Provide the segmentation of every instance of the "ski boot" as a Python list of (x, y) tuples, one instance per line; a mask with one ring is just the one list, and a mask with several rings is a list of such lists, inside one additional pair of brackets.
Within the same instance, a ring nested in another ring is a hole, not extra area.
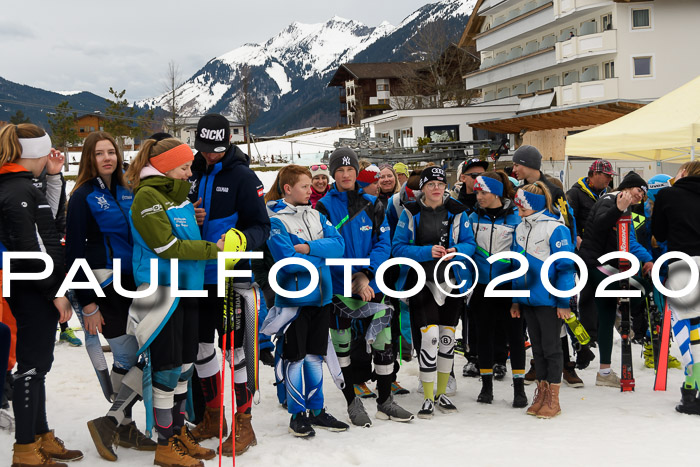
[[(655, 367), (655, 364), (653, 351), (652, 344), (649, 342), (644, 344), (643, 351), (643, 355), (645, 367), (652, 369)], [(669, 354), (669, 358), (671, 357)]]

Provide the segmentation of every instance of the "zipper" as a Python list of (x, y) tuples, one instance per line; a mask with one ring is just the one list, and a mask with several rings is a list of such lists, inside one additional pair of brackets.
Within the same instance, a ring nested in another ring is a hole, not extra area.
[[(532, 225), (528, 222), (527, 223), (529, 229), (528, 233), (526, 237), (525, 254), (527, 255), (528, 250), (529, 238), (531, 233), (533, 229)], [(528, 284), (527, 272), (526, 271), (525, 278), (525, 287), (529, 289)], [(529, 305), (531, 305), (529, 296), (527, 299)]]
[[(494, 254), (492, 253), (493, 247), (493, 235), (495, 223), (495, 216), (491, 221), (492, 225), (491, 226), (490, 234), (489, 255)], [(491, 278), (492, 274), (492, 270), (493, 264), (489, 262), (489, 279)]]

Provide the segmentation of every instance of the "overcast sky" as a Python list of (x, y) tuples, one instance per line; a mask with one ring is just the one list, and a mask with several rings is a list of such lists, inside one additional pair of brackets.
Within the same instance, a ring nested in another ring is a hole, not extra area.
[(4, 1), (0, 18), (0, 78), (53, 91), (87, 90), (106, 97), (109, 87), (126, 90), (129, 101), (161, 94), (169, 60), (175, 61), (184, 78), (188, 78), (209, 60), (247, 43), (261, 43), (275, 35), (292, 22), (311, 23), (325, 22), (335, 15), (375, 26), (385, 20), (396, 26), (404, 18), (423, 5), (438, 0), (355, 0), (351, 1), (315, 0), (290, 1), (286, 0), (222, 1), (204, 0), (125, 0), (104, 2), (98, 0)]

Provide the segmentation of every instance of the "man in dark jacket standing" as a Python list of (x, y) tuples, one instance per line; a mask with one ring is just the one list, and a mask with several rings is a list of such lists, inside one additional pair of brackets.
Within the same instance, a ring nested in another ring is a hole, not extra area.
[[(580, 178), (567, 193), (568, 202), (573, 211), (577, 230), (576, 248), (579, 249), (583, 238), (585, 226), (590, 212), (600, 197), (607, 193), (607, 189), (615, 173), (610, 162), (603, 160), (595, 160), (590, 167), (587, 176)], [(593, 342), (597, 342), (597, 313), (594, 301), (593, 301), (595, 289), (589, 281), (582, 291), (578, 305), (580, 312), (580, 321), (588, 332)], [(576, 358), (580, 368), (585, 366), (580, 358)]]
[[(528, 145), (523, 145), (516, 150), (513, 156), (513, 175), (519, 180), (523, 180), (528, 184), (540, 182), (546, 185), (552, 196), (552, 200), (555, 207), (562, 216), (571, 233), (571, 241), (576, 242), (576, 222), (563, 190), (549, 180), (541, 170), (542, 155), (536, 147)], [(568, 385), (574, 387), (583, 387), (583, 382), (575, 373), (576, 362), (570, 361), (568, 338), (565, 334), (561, 339), (564, 361), (563, 378)], [(534, 360), (530, 361), (533, 366), (526, 376), (526, 381), (530, 381), (529, 375), (534, 367)]]
[[(270, 232), (270, 222), (263, 200), (263, 185), (249, 166), (249, 157), (236, 146), (231, 144), (230, 123), (223, 115), (209, 114), (199, 119), (195, 141), (195, 147), (198, 151), (192, 166), (190, 200), (194, 203), (197, 220), (204, 240), (217, 240), (231, 228), (241, 231), (246, 240), (248, 251), (259, 251), (266, 242)], [(217, 261), (211, 261), (205, 268), (205, 289), (208, 293), (207, 298), (199, 298), (199, 350), (195, 366), (199, 377), (206, 405), (204, 420), (191, 432), (199, 441), (219, 435), (220, 400), (223, 386), (214, 346), (214, 331), (218, 330), (220, 339), (223, 331), (221, 315), (223, 308), (223, 298), (217, 297)], [(243, 331), (246, 325), (236, 326), (234, 339), (235, 391), (237, 406), (235, 452), (239, 455), (257, 442), (250, 422), (252, 395), (247, 386), (246, 367), (246, 358), (256, 358), (243, 353)], [(232, 439), (229, 435), (223, 447), (223, 454), (231, 456), (233, 450)], [(241, 278), (236, 278), (236, 289), (250, 289), (252, 284)], [(245, 270), (250, 269), (250, 261), (240, 260), (234, 269)]]

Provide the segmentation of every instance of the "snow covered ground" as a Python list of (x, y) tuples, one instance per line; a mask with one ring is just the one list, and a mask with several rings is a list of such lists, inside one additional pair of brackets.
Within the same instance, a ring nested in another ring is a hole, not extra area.
[[(315, 439), (296, 439), (287, 432), (289, 416), (277, 402), (272, 369), (261, 365), (260, 404), (253, 407), (253, 424), (259, 443), (237, 459), (238, 466), (364, 466), (462, 465), (485, 466), (609, 466), (619, 464), (640, 466), (692, 464), (699, 432), (699, 417), (678, 414), (674, 410), (683, 378), (681, 370), (669, 370), (669, 388), (667, 392), (653, 392), (653, 371), (644, 367), (639, 346), (633, 345), (637, 391), (624, 394), (613, 388), (594, 386), (597, 359), (588, 369), (578, 372), (587, 386), (579, 389), (563, 387), (561, 391), (562, 415), (549, 421), (525, 415), (525, 409), (512, 409), (512, 390), (510, 377), (494, 384), (495, 399), (492, 405), (477, 404), (476, 399), (481, 386), (478, 379), (460, 377), (465, 358), (457, 356), (455, 365), (459, 389), (453, 399), (460, 412), (449, 416), (438, 412), (432, 420), (416, 420), (406, 424), (375, 419), (375, 402), (365, 399), (365, 406), (375, 425), (367, 429), (353, 427), (346, 433), (333, 433), (318, 429)], [(56, 346), (54, 366), (47, 379), (48, 423), (70, 448), (84, 450), (85, 459), (74, 465), (95, 466), (114, 465), (98, 457), (85, 423), (105, 413), (108, 406), (102, 395), (84, 348), (72, 348), (64, 344)], [(418, 391), (418, 368), (415, 360), (402, 366), (398, 379), (412, 394), (396, 397), (400, 404), (415, 413), (423, 400)], [(344, 399), (326, 371), (324, 386), (328, 411), (347, 422)], [(154, 462), (152, 453), (118, 449), (119, 465), (148, 466)], [(0, 464), (9, 465), (13, 438), (9, 433), (0, 431)], [(146, 426), (143, 404), (135, 406), (135, 419), (140, 427)], [(612, 367), (619, 372), (619, 342), (615, 344)], [(217, 443), (211, 439), (203, 444), (212, 449)], [(218, 465), (218, 459), (206, 462), (207, 467)], [(527, 392), (530, 399), (535, 387), (529, 386)], [(232, 465), (231, 459), (225, 459), (224, 465)], [(74, 317), (70, 325), (79, 325)], [(230, 397), (228, 385), (225, 394)]]

